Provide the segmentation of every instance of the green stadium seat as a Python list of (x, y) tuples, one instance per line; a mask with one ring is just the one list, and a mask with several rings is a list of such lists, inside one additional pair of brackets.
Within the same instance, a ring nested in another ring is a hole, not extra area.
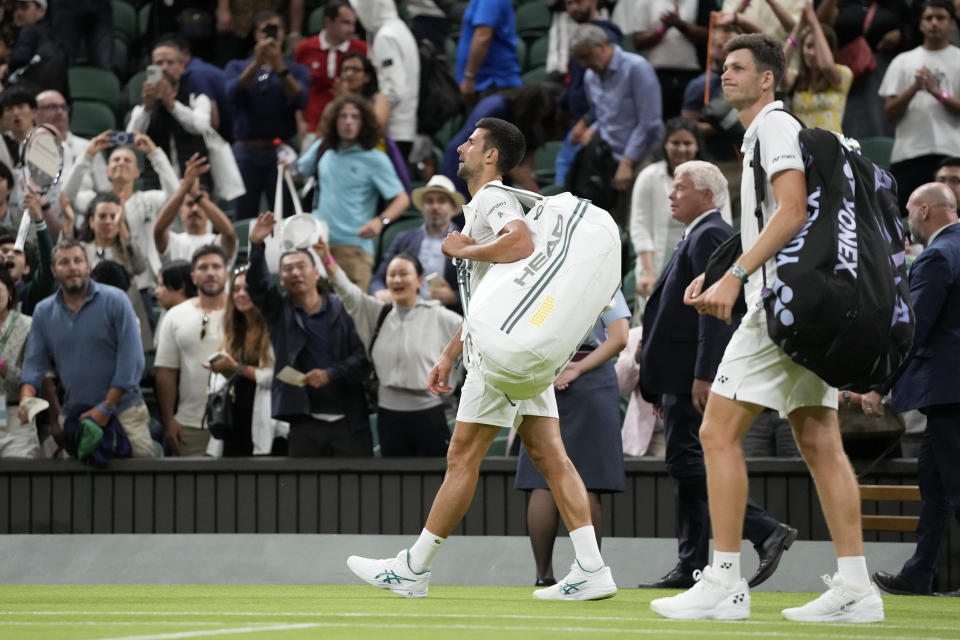
[(114, 72), (118, 78), (125, 78), (128, 76), (129, 62), (127, 41), (123, 37), (114, 36)]
[(70, 130), (75, 134), (82, 137), (91, 138), (106, 130), (116, 128), (116, 120), (114, 111), (102, 103), (75, 99), (72, 105), (70, 125)]
[(526, 40), (532, 40), (547, 34), (551, 24), (552, 17), (549, 9), (541, 2), (528, 2), (517, 8), (515, 15), (517, 31), (520, 36)]
[(120, 84), (115, 72), (93, 67), (70, 67), (68, 71), (68, 80), (72, 99), (94, 101), (99, 102), (107, 106), (114, 112), (118, 109), (120, 90)]
[(525, 63), (527, 56), (527, 46), (523, 39), (518, 38), (517, 45), (515, 50), (517, 57), (518, 62), (521, 68), (521, 69), (525, 69)]
[(869, 159), (881, 168), (886, 169), (890, 169), (890, 157), (892, 150), (894, 139), (890, 137), (877, 136), (879, 137), (869, 137), (860, 139), (861, 155)]
[(523, 68), (526, 71), (538, 67), (546, 65), (549, 48), (549, 37), (543, 36), (533, 42), (529, 48), (526, 62)]
[(541, 195), (546, 196), (555, 195), (563, 192), (567, 190), (566, 189), (564, 184), (553, 183), (544, 187), (540, 191)]
[(152, 23), (152, 3), (148, 3), (140, 8), (138, 14), (137, 21), (139, 36), (141, 40), (146, 40), (151, 35)]
[(447, 145), (453, 137), (462, 126), (465, 118), (463, 115), (457, 115), (452, 118), (443, 124), (440, 128), (434, 135), (434, 140), (437, 146), (445, 151)]
[(131, 108), (141, 102), (141, 94), (146, 74), (145, 70), (141, 70), (134, 74), (128, 81), (125, 88), (125, 97), (127, 101), (127, 106)]
[(307, 20), (306, 30), (305, 35), (309, 37), (319, 34), (323, 29), (323, 17), (324, 7), (318, 7), (311, 12)]
[(628, 33), (623, 36), (621, 43), (621, 46), (624, 51), (637, 54), (641, 53), (636, 48), (632, 33)]
[(404, 212), (402, 216), (393, 222), (380, 234), (375, 242), (377, 243), (374, 269), (378, 268), (380, 262), (392, 243), (396, 236), (403, 231), (413, 229), (423, 224), (423, 218), (419, 211), (411, 206), (411, 208)]
[(548, 141), (546, 144), (535, 152), (534, 169), (536, 178), (539, 183), (547, 185), (553, 183), (556, 172), (556, 159), (563, 145), (563, 141)]
[(121, 35), (127, 44), (133, 43), (137, 38), (137, 14), (134, 6), (121, 0), (111, 0), (113, 19), (113, 28), (115, 33)]
[(236, 264), (242, 264), (248, 262), (249, 258), (249, 231), (252, 220), (250, 219), (234, 221), (234, 228), (238, 237), (237, 246), (237, 253)]
[(549, 80), (549, 75), (546, 70), (546, 66), (541, 66), (529, 70), (522, 74), (522, 80), (524, 85), (540, 83)]

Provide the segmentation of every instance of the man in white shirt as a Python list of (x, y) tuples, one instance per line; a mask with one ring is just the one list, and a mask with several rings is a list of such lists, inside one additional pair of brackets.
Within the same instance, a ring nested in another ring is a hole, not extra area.
[(391, 107), (388, 131), (391, 138), (398, 143), (404, 156), (408, 154), (417, 130), (417, 114), (420, 84), (420, 64), (417, 44), (409, 28), (399, 17), (393, 0), (350, 0), (361, 23), (372, 37), (372, 58), (380, 91), (387, 97)]
[[(842, 447), (837, 414), (838, 391), (794, 361), (768, 337), (761, 291), (764, 279), (757, 271), (763, 268), (767, 282), (775, 282), (776, 254), (807, 224), (807, 198), (803, 159), (798, 136), (801, 125), (774, 100), (774, 90), (785, 72), (782, 44), (766, 35), (752, 34), (733, 37), (724, 48), (725, 60), (722, 81), (725, 101), (737, 110), (745, 130), (741, 200), (744, 212), (753, 212), (757, 203), (751, 162), (758, 161), (765, 172), (762, 234), (752, 214), (744, 217), (741, 229), (743, 253), (723, 277), (703, 292), (704, 275), (697, 276), (685, 291), (684, 303), (731, 323), (733, 306), (743, 288), (748, 310), (726, 348), (707, 399), (700, 435), (706, 465), (709, 507), (715, 548), (712, 564), (704, 568), (693, 587), (681, 594), (651, 601), (651, 610), (665, 617), (679, 619), (742, 619), (750, 616), (750, 594), (740, 568), (740, 550), (748, 483), (741, 440), (763, 407), (773, 408), (789, 418), (797, 443), (811, 472), (838, 557), (838, 573), (825, 579), (829, 591), (806, 605), (782, 610), (784, 618), (804, 622), (883, 622), (883, 602), (868, 573), (863, 548), (857, 480)], [(761, 158), (753, 158), (755, 144), (759, 139)]]
[[(37, 107), (37, 124), (52, 124), (60, 134), (64, 157), (61, 181), (46, 194), (47, 199), (54, 208), (58, 209), (57, 197), (74, 166), (81, 158), (87, 149), (90, 140), (76, 135), (70, 131), (70, 107), (61, 93), (55, 90), (46, 90), (36, 95)], [(111, 186), (106, 174), (106, 162), (102, 154), (97, 154), (93, 161), (92, 171), (85, 174), (80, 186), (82, 191), (111, 191)]]
[(209, 245), (194, 253), (191, 276), (199, 295), (186, 301), (168, 311), (161, 326), (155, 363), (156, 390), (166, 441), (175, 456), (203, 456), (209, 441), (209, 431), (201, 427), (207, 395), (209, 369), (202, 367), (217, 351), (223, 339), (223, 318), (227, 300), (226, 284), (228, 276), (225, 253), (219, 246)]
[(949, 35), (956, 18), (954, 3), (950, 0), (925, 0), (921, 6), (919, 26), (924, 42), (914, 49), (900, 54), (891, 61), (879, 89), (879, 94), (885, 97), (884, 112), (887, 119), (896, 124), (894, 144), (891, 154), (891, 172), (897, 181), (901, 212), (905, 214), (907, 198), (916, 188), (929, 181), (941, 160), (956, 153), (960, 146), (960, 58), (960, 48), (949, 44)]
[[(431, 564), (443, 543), (469, 509), (477, 482), (479, 466), (501, 428), (516, 428), (532, 460), (547, 480), (571, 537), (576, 557), (570, 573), (558, 584), (533, 592), (536, 598), (552, 600), (596, 600), (615, 596), (617, 589), (610, 570), (603, 562), (593, 527), (587, 494), (582, 481), (566, 453), (560, 436), (557, 406), (553, 386), (534, 398), (515, 402), (486, 385), (478, 371), (472, 370), (468, 349), (468, 371), (449, 448), (447, 472), (432, 505), (426, 524), (415, 544), (393, 558), (380, 560), (351, 556), (347, 562), (351, 571), (370, 584), (409, 598), (427, 597)], [(535, 245), (517, 198), (495, 186), (502, 186), (502, 176), (519, 163), (525, 152), (525, 140), (517, 127), (498, 118), (483, 118), (476, 123), (477, 129), (458, 150), (461, 161), (457, 175), (464, 179), (473, 198), (467, 206), (469, 236), (453, 230), (442, 243), (445, 256), (471, 260), (470, 286), (473, 290), (493, 263), (512, 263), (532, 255)], [(465, 349), (459, 330), (431, 370), (428, 387), (435, 394), (452, 392), (447, 381), (456, 360)]]
[[(154, 220), (161, 207), (177, 190), (179, 182), (165, 153), (146, 134), (135, 134), (133, 147), (118, 147), (110, 153), (107, 163), (107, 175), (112, 191), (121, 201), (132, 241), (148, 260), (149, 268), (134, 277), (134, 282), (143, 296), (149, 314), (151, 295), (161, 263), (153, 237)], [(83, 181), (93, 169), (96, 156), (112, 145), (109, 139), (109, 131), (105, 131), (93, 138), (84, 153), (76, 163), (63, 189), (76, 211), (85, 211), (95, 195), (95, 191), (81, 190)], [(134, 191), (135, 182), (140, 175), (133, 149), (144, 154), (149, 164), (160, 178), (161, 190)]]
[[(193, 92), (181, 79), (185, 70), (185, 60), (178, 43), (172, 40), (161, 40), (154, 46), (151, 56), (152, 64), (163, 68), (162, 76), (154, 82), (145, 82), (142, 89), (141, 104), (133, 108), (126, 131), (147, 133), (168, 156), (181, 175), (189, 158), (195, 153), (204, 156), (209, 156), (202, 133), (212, 131), (213, 103), (208, 95)], [(158, 176), (146, 170), (143, 182), (149, 187), (155, 188), (159, 183)], [(212, 182), (210, 174), (206, 174), (200, 182), (208, 191), (212, 191)]]
[[(156, 248), (164, 263), (176, 260), (192, 260), (195, 251), (204, 245), (220, 245), (228, 258), (227, 262), (228, 268), (233, 261), (237, 244), (237, 236), (232, 223), (226, 215), (211, 199), (208, 193), (200, 188), (198, 177), (210, 170), (205, 158), (195, 156), (187, 161), (184, 176), (176, 193), (161, 208), (154, 226), (153, 234)], [(179, 211), (185, 232), (171, 232), (169, 228)], [(208, 220), (215, 232), (208, 232)]]

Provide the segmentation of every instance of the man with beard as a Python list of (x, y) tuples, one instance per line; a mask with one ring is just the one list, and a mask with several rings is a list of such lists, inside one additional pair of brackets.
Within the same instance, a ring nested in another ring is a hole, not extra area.
[(37, 395), (51, 362), (55, 362), (55, 371), (65, 390), (64, 413), (87, 407), (80, 415), (105, 428), (114, 414), (127, 434), (134, 457), (153, 457), (154, 449), (148, 428), (149, 414), (140, 392), (139, 385), (144, 366), (144, 358), (137, 321), (132, 307), (124, 291), (90, 281), (90, 267), (82, 243), (72, 238), (62, 238), (52, 252), (53, 273), (60, 286), (58, 293), (38, 303), (28, 339), (20, 389), (20, 420), (26, 424), (27, 414), (22, 401)]
[[(185, 173), (179, 188), (172, 198), (161, 209), (154, 226), (154, 241), (164, 263), (176, 260), (190, 260), (196, 250), (203, 246), (214, 244), (221, 246), (229, 258), (228, 263), (232, 263), (237, 243), (237, 235), (230, 220), (211, 198), (209, 193), (200, 187), (198, 177), (210, 169), (205, 158), (195, 156), (187, 162)], [(185, 232), (171, 232), (169, 228), (179, 210)], [(215, 232), (209, 234), (207, 228), (208, 219)]]
[(156, 392), (166, 440), (173, 455), (188, 456), (202, 456), (206, 450), (210, 433), (202, 427), (209, 370), (203, 367), (217, 351), (223, 339), (222, 323), (227, 300), (225, 288), (228, 275), (226, 266), (227, 258), (222, 248), (215, 245), (206, 245), (197, 250), (192, 257), (192, 278), (199, 294), (169, 310), (161, 326), (155, 363)]

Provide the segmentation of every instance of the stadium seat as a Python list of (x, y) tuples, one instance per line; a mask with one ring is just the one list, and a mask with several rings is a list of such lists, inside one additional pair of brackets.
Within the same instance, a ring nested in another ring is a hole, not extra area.
[(640, 54), (640, 52), (636, 48), (632, 33), (628, 33), (623, 36), (621, 43), (622, 50), (632, 53)]
[(117, 76), (113, 72), (93, 67), (70, 67), (68, 71), (68, 79), (71, 95), (74, 100), (86, 100), (99, 102), (107, 106), (114, 112), (118, 109), (120, 90), (120, 84)]
[(114, 112), (102, 102), (96, 102), (74, 99), (72, 106), (70, 128), (73, 133), (82, 137), (91, 138), (108, 129), (116, 129), (116, 120)]
[(546, 66), (541, 66), (532, 69), (522, 74), (522, 80), (524, 85), (535, 84), (549, 80), (549, 75), (546, 70)]
[(137, 15), (134, 6), (121, 0), (112, 0), (113, 26), (114, 32), (122, 36), (127, 44), (133, 43), (137, 38)]
[(148, 40), (153, 26), (152, 23), (152, 3), (148, 3), (139, 9), (138, 18), (137, 20), (139, 36), (141, 40)]
[(128, 81), (125, 88), (125, 97), (127, 101), (127, 107), (132, 107), (141, 103), (141, 94), (146, 74), (145, 70), (141, 70), (134, 74)]
[(546, 185), (553, 183), (556, 172), (556, 159), (563, 144), (563, 141), (548, 141), (546, 144), (535, 152), (534, 170), (537, 181), (541, 184)]
[(244, 220), (234, 221), (234, 228), (237, 235), (237, 251), (236, 264), (242, 264), (248, 262), (249, 258), (249, 230), (252, 221), (249, 218)]
[(319, 34), (323, 27), (323, 17), (324, 7), (318, 7), (312, 11), (309, 15), (307, 22), (305, 35), (309, 37)]
[(537, 67), (546, 65), (549, 47), (549, 36), (542, 36), (533, 42), (529, 48), (527, 58), (523, 68), (525, 72)]
[(521, 70), (525, 70), (525, 63), (527, 56), (527, 46), (523, 39), (518, 38), (517, 45), (515, 50), (517, 57), (518, 62), (520, 66)]
[(894, 138), (880, 136), (863, 138), (859, 140), (862, 156), (869, 159), (881, 168), (886, 169), (890, 169), (890, 157), (892, 150)]
[(515, 14), (517, 31), (521, 38), (528, 40), (532, 40), (547, 34), (551, 24), (551, 17), (550, 10), (541, 2), (529, 2), (518, 7)]
[(444, 150), (450, 141), (463, 125), (464, 119), (464, 115), (457, 115), (444, 123), (434, 135), (434, 140), (437, 146)]
[(404, 212), (402, 216), (390, 224), (378, 237), (376, 241), (375, 269), (378, 267), (381, 260), (398, 234), (403, 231), (413, 229), (423, 224), (423, 218), (419, 211), (411, 206), (411, 208)]
[(563, 193), (566, 189), (564, 184), (554, 183), (543, 187), (540, 191), (541, 195), (546, 196), (555, 195), (561, 193)]
[(128, 76), (129, 62), (127, 42), (122, 37), (114, 36), (114, 72), (118, 78), (125, 78)]

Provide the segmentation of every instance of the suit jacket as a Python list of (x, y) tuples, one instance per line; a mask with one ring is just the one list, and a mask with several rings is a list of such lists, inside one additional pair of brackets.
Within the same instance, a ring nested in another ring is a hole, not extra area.
[(719, 211), (715, 210), (696, 225), (678, 245), (656, 284), (645, 306), (643, 317), (643, 345), (641, 353), (640, 384), (645, 400), (655, 402), (660, 394), (690, 394), (694, 378), (712, 381), (724, 351), (736, 324), (729, 326), (715, 317), (698, 314), (695, 308), (683, 304), (684, 291), (692, 280), (704, 272), (708, 260), (713, 251), (734, 233), (730, 225), (724, 222)]
[(960, 386), (957, 381), (960, 370), (960, 272), (960, 225), (954, 224), (943, 229), (920, 254), (910, 267), (909, 278), (912, 305), (915, 311), (916, 323), (913, 349), (893, 388), (893, 405), (899, 411), (960, 402)]
[[(424, 227), (422, 226), (398, 233), (383, 257), (371, 280), (370, 293), (386, 288), (385, 278), (388, 264), (397, 254), (405, 252), (419, 257), (419, 252), (426, 233)], [(459, 293), (456, 280), (456, 270), (452, 260), (446, 259), (442, 276), (455, 292), (457, 302), (448, 308), (462, 313), (459, 300)]]

